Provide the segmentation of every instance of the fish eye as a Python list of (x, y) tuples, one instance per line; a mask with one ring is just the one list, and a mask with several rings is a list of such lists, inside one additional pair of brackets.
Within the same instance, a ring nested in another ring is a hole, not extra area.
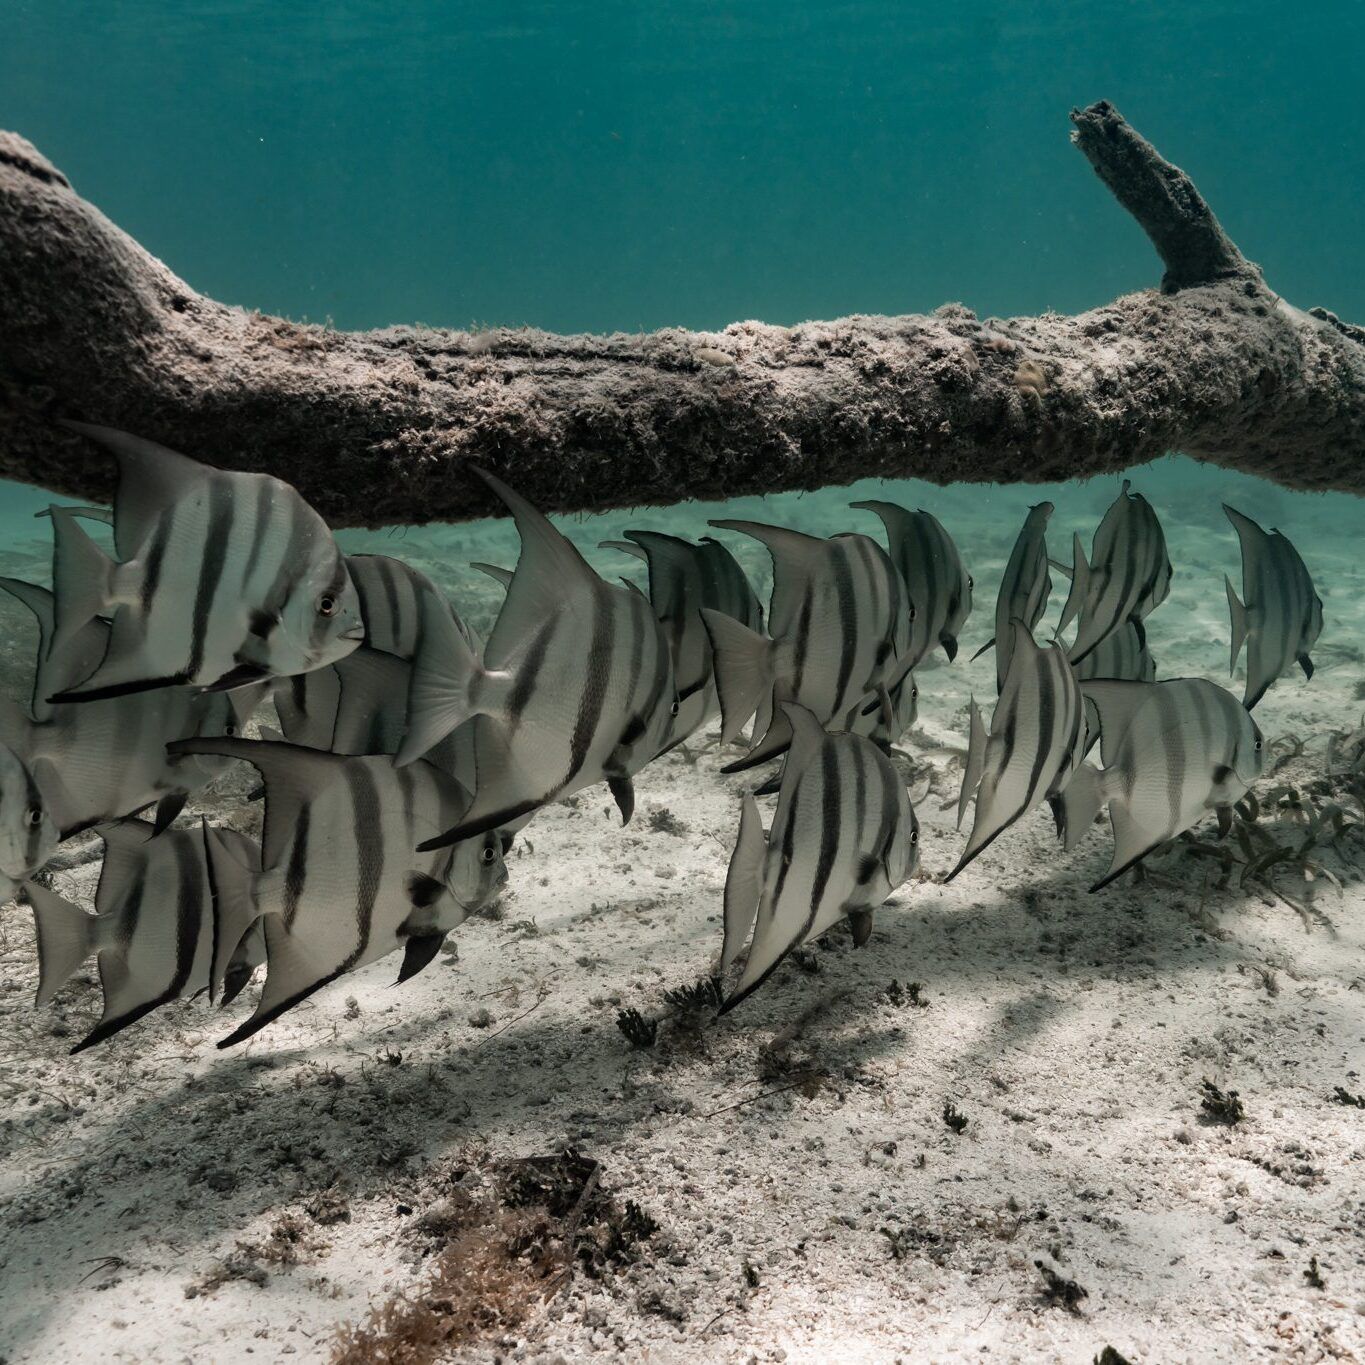
[(495, 859), (495, 850), (491, 845), (487, 845), (482, 850), (480, 856), (481, 861), (486, 865), (492, 864)]
[(913, 623), (917, 617), (917, 611), (914, 605), (911, 605), (909, 609), (909, 620)]
[(232, 720), (228, 720), (224, 727), (224, 735), (228, 737), (236, 736), (236, 728), (235, 724)]
[(967, 576), (967, 584), (969, 592), (974, 590), (974, 578), (970, 575)]
[(918, 829), (913, 829), (910, 835), (910, 841), (913, 845), (918, 843), (919, 835)]
[(35, 805), (28, 808), (26, 815), (26, 819), (28, 824), (33, 827), (37, 827), (42, 823), (43, 817), (43, 812), (40, 806)]
[(1254, 746), (1256, 752), (1261, 752), (1262, 748), (1262, 740), (1259, 736), (1255, 739)]
[(670, 710), (672, 717), (676, 718), (680, 712), (680, 702), (676, 699), (672, 702)]
[(917, 686), (913, 686), (911, 692), (911, 700), (917, 700), (919, 696), (919, 691)]
[(339, 599), (334, 593), (326, 592), (319, 597), (316, 605), (317, 613), (324, 617), (330, 617), (335, 614), (339, 606)]

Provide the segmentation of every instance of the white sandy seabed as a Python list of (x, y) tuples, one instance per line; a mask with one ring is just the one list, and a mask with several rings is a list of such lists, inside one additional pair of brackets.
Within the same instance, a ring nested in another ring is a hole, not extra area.
[[(1365, 840), (1348, 834), (1306, 915), (1264, 891), (1217, 890), (1214, 865), (1183, 856), (1157, 860), (1158, 879), (1086, 893), (1108, 858), (1107, 829), (1064, 857), (1045, 809), (1030, 814), (949, 887), (939, 884), (961, 847), (952, 813), (968, 695), (993, 696), (993, 657), (965, 662), (986, 637), (998, 573), (1032, 490), (915, 491), (956, 534), (980, 585), (958, 662), (921, 671), (921, 723), (911, 739), (924, 865), (857, 952), (844, 936), (782, 970), (740, 1010), (692, 1037), (664, 1022), (654, 1048), (634, 1049), (615, 1025), (620, 1008), (664, 1016), (663, 990), (705, 977), (719, 951), (721, 894), (743, 781), (721, 776), (715, 746), (669, 756), (637, 778), (638, 813), (624, 830), (604, 790), (594, 789), (539, 815), (513, 853), (500, 919), (473, 919), (426, 972), (397, 988), (392, 958), (336, 983), (230, 1053), (213, 1048), (250, 1003), (217, 1014), (200, 1000), (166, 1008), (90, 1053), (66, 1055), (98, 1011), (93, 964), (45, 1012), (32, 1009), (37, 963), (28, 913), (12, 906), (0, 916), (0, 1353), (6, 1362), (328, 1359), (340, 1327), (425, 1274), (408, 1233), (433, 1174), (473, 1147), (511, 1158), (574, 1148), (600, 1162), (602, 1189), (637, 1202), (660, 1226), (636, 1261), (599, 1280), (581, 1275), (506, 1339), (495, 1335), (460, 1359), (688, 1361), (1091, 1361), (1108, 1345), (1132, 1362), (1365, 1360), (1365, 1111), (1332, 1098), (1365, 1092), (1365, 892), (1357, 866)], [(1292, 497), (1181, 465), (1139, 474), (1166, 524), (1177, 574), (1172, 597), (1148, 623), (1160, 674), (1226, 677), (1225, 570), (1237, 575), (1237, 544), (1216, 506), (1221, 493), (1297, 538), (1327, 602), (1317, 677), (1284, 679), (1257, 711), (1268, 739), (1295, 734), (1307, 748), (1262, 788), (1322, 776), (1328, 734), (1357, 723), (1365, 594), (1352, 502)], [(353, 542), (405, 554), (467, 594), (476, 587), (445, 558), (509, 557), (506, 529), (482, 527)], [(827, 532), (861, 524), (828, 495), (730, 508)], [(1108, 480), (1060, 495), (1050, 544), (1066, 559), (1072, 526), (1089, 531), (1117, 488)], [(291, 1214), (307, 1228), (300, 1264), (221, 1278)], [(698, 530), (702, 514), (682, 509), (568, 528), (586, 545), (631, 523)], [(1247, 1116), (1230, 1127), (1200, 1115), (1202, 1080), (1239, 1092)], [(1088, 1291), (1074, 1312), (1047, 1300), (1037, 1260)], [(90, 893), (94, 868), (57, 879), (66, 894)], [(315, 1218), (320, 1190), (349, 1216)], [(960, 1135), (943, 1122), (949, 1099), (968, 1121)], [(889, 987), (919, 982), (922, 1008)], [(221, 794), (206, 809), (239, 809)]]

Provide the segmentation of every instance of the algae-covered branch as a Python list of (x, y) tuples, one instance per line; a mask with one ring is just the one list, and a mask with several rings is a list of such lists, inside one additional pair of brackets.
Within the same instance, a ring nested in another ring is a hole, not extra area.
[(671, 328), (645, 335), (563, 336), (522, 328), (473, 333), (400, 327), (351, 334), (230, 307), (200, 295), (107, 219), (22, 137), (0, 132), (0, 474), (81, 498), (109, 495), (110, 463), (57, 418), (80, 418), (136, 432), (225, 467), (269, 471), (290, 480), (336, 526), (466, 519), (495, 510), (485, 486), (464, 468), (470, 461), (502, 474), (545, 510), (585, 510), (841, 484), (863, 476), (913, 476), (938, 482), (1066, 480), (1111, 471), (1175, 450), (1302, 488), (1365, 491), (1365, 334), (1321, 309), (1304, 311), (1281, 300), (1231, 242), (1188, 177), (1161, 157), (1109, 104), (1072, 112), (1073, 141), (1153, 242), (1166, 268), (1161, 285), (1079, 314), (982, 320), (955, 304), (921, 316), (861, 316), (783, 327), (743, 321), (711, 334)]

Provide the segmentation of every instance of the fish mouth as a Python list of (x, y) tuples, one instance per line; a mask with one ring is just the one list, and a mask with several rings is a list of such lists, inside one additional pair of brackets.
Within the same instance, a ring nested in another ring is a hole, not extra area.
[(342, 633), (338, 638), (344, 640), (362, 642), (366, 636), (365, 628), (363, 624)]

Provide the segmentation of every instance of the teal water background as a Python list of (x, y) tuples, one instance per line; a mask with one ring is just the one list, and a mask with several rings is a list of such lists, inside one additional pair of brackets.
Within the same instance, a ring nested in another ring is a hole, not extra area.
[[(719, 3), (315, 3), (9, 0), (0, 50), (0, 124), (26, 134), (85, 195), (201, 291), (233, 303), (352, 328), (392, 323), (535, 325), (566, 331), (718, 326), (749, 316), (782, 323), (849, 313), (923, 311), (951, 298), (995, 315), (1084, 308), (1160, 278), (1154, 252), (1068, 142), (1068, 109), (1104, 96), (1194, 177), (1233, 236), (1288, 299), (1365, 318), (1359, 76), (1365, 45), (1365, 9), (1355, 4), (1133, 3)], [(0, 524), (12, 547), (34, 535), (39, 492), (0, 484)], [(847, 522), (842, 491), (803, 499), (803, 519), (833, 529)], [(1002, 524), (1039, 493), (1024, 489), (970, 494), (970, 508), (997, 507)], [(1146, 473), (1147, 492), (1177, 500), (1190, 468), (1174, 461)], [(889, 486), (889, 493), (951, 509), (960, 493)], [(624, 522), (611, 518), (574, 527), (586, 544)], [(1315, 517), (1329, 501), (1263, 493)], [(427, 532), (456, 554), (470, 536), (452, 530)], [(695, 530), (702, 510), (679, 509), (668, 524)], [(1333, 523), (1348, 525), (1357, 503), (1341, 499)], [(745, 508), (780, 518), (789, 499)]]

